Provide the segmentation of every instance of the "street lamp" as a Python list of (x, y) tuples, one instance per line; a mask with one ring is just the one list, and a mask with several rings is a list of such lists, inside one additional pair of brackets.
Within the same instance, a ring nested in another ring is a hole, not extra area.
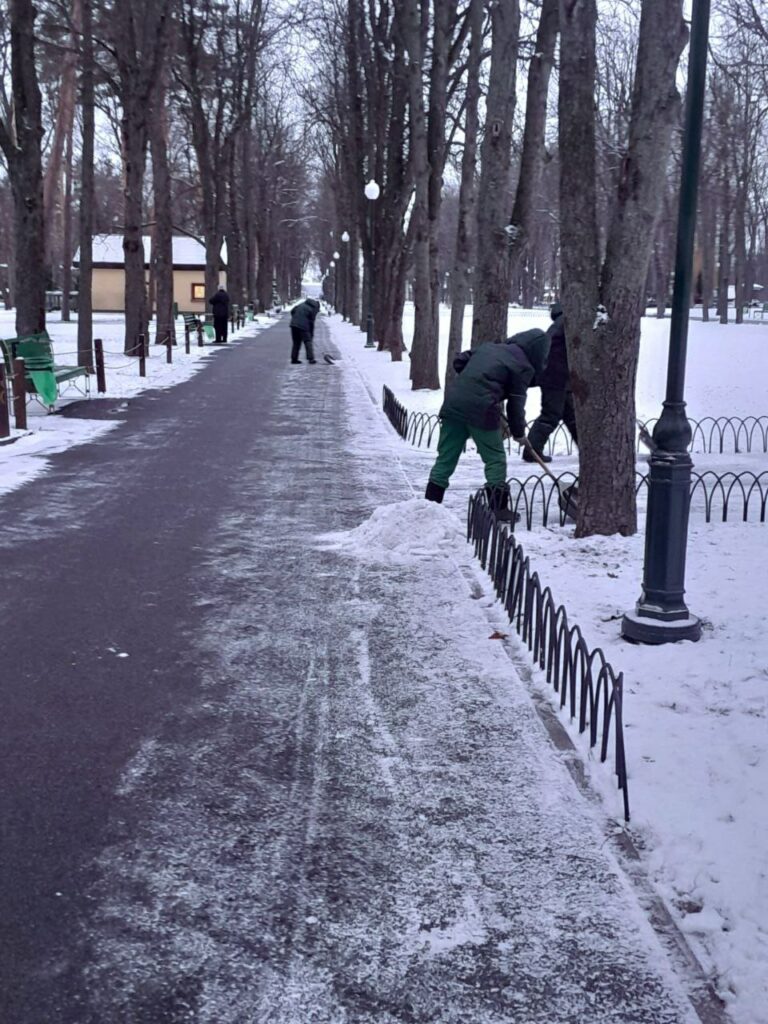
[[(338, 269), (335, 269), (334, 274), (334, 311), (338, 313)], [(340, 259), (340, 254), (337, 250), (333, 252), (334, 268)]]
[(635, 642), (659, 644), (686, 639), (696, 641), (701, 637), (701, 623), (687, 608), (684, 598), (685, 570), (692, 462), (688, 450), (692, 435), (685, 410), (684, 391), (689, 308), (693, 271), (693, 255), (704, 99), (705, 93), (710, 0), (693, 0), (677, 235), (676, 257), (666, 395), (661, 416), (654, 428), (649, 466), (649, 485), (642, 592), (634, 612), (626, 613), (622, 623), (622, 637)]
[(368, 277), (368, 303), (365, 348), (375, 348), (374, 339), (373, 301), (374, 291), (374, 275), (375, 251), (373, 229), (373, 203), (379, 198), (380, 188), (377, 182), (372, 177), (364, 189), (364, 195), (369, 201), (369, 247), (370, 257)]
[(345, 229), (341, 235), (341, 240), (344, 244), (344, 271), (342, 277), (342, 317), (345, 321), (347, 318), (349, 302), (349, 288), (350, 266), (348, 244), (350, 240), (350, 235)]

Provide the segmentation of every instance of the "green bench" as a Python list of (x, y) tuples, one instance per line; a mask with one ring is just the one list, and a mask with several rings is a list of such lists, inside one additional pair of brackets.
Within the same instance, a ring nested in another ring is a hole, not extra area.
[(90, 395), (90, 376), (87, 367), (59, 364), (55, 362), (52, 342), (46, 331), (37, 334), (11, 339), (0, 340), (0, 344), (7, 372), (12, 373), (13, 359), (23, 358), (25, 366), (25, 387), (27, 394), (51, 411), (62, 391), (69, 387), (73, 387), (86, 397)]
[[(200, 317), (195, 312), (182, 312), (185, 334), (188, 338), (194, 330), (199, 345), (203, 345), (203, 325)], [(208, 334), (207, 329), (205, 334)]]

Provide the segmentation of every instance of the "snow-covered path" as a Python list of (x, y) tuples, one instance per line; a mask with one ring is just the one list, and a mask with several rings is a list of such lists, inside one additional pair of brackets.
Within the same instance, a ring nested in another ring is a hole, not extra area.
[(177, 1024), (396, 1024), (577, 1024), (692, 1024), (694, 1016), (600, 831), (548, 739), (489, 622), (486, 598), (454, 515), (415, 498), (392, 452), (391, 439), (352, 365), (289, 366), (287, 328), (283, 323), (220, 354), (207, 372), (175, 390), (91, 447), (56, 458), (50, 474), (3, 500), (4, 521), (26, 524), (3, 532), (8, 572), (0, 609), (14, 641), (63, 605), (71, 610), (17, 671), (3, 681), (5, 773), (20, 785), (0, 796), (4, 846), (2, 939), (3, 1017), (17, 1024)]

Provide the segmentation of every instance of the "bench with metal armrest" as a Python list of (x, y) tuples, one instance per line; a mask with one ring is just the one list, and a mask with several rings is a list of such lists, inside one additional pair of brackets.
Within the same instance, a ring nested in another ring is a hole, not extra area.
[(9, 372), (14, 359), (23, 358), (25, 369), (24, 375), (26, 392), (51, 411), (62, 391), (71, 386), (87, 397), (90, 393), (90, 377), (88, 368), (82, 366), (58, 364), (55, 359), (51, 340), (46, 331), (37, 334), (0, 341), (3, 352), (3, 357)]

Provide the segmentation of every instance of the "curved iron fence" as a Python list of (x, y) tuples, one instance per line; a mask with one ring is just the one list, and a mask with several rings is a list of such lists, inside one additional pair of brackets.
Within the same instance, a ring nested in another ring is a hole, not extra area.
[[(705, 417), (700, 420), (689, 419), (692, 433), (690, 452), (702, 454), (739, 454), (755, 452), (768, 453), (768, 416), (749, 416), (745, 417)], [(439, 419), (437, 415), (423, 412), (408, 411), (385, 384), (383, 388), (383, 408), (390, 421), (402, 438), (415, 446), (431, 448), (439, 433)], [(545, 454), (572, 454), (575, 447), (572, 437), (562, 422), (550, 436), (545, 447)], [(651, 434), (658, 419), (653, 418), (639, 422)], [(506, 452), (511, 453), (514, 447), (519, 450), (510, 437), (505, 439)], [(638, 431), (637, 452), (644, 451)]]
[[(749, 471), (718, 474), (713, 471), (692, 472), (690, 516), (694, 520), (703, 517), (705, 523), (736, 521), (765, 523), (768, 519), (768, 470), (757, 474)], [(566, 519), (565, 510), (559, 504), (560, 489), (579, 482), (574, 473), (566, 472), (558, 475), (557, 482), (546, 476), (534, 474), (524, 479), (510, 478), (511, 508), (520, 515), (520, 525), (530, 530), (536, 525), (546, 526), (553, 524), (565, 525)], [(648, 474), (636, 473), (636, 493), (648, 488)]]
[(572, 721), (578, 719), (579, 734), (588, 731), (590, 748), (600, 745), (600, 760), (605, 763), (610, 748), (612, 727), (614, 770), (622, 793), (625, 821), (630, 818), (626, 759), (623, 730), (623, 674), (615, 671), (600, 648), (590, 650), (578, 626), (570, 625), (564, 605), (556, 605), (551, 589), (543, 586), (537, 572), (532, 572), (528, 558), (510, 530), (499, 523), (488, 507), (484, 490), (469, 498), (467, 534), (484, 569), (488, 571), (498, 597), (503, 603), (510, 621), (559, 697), (560, 709), (567, 706)]

